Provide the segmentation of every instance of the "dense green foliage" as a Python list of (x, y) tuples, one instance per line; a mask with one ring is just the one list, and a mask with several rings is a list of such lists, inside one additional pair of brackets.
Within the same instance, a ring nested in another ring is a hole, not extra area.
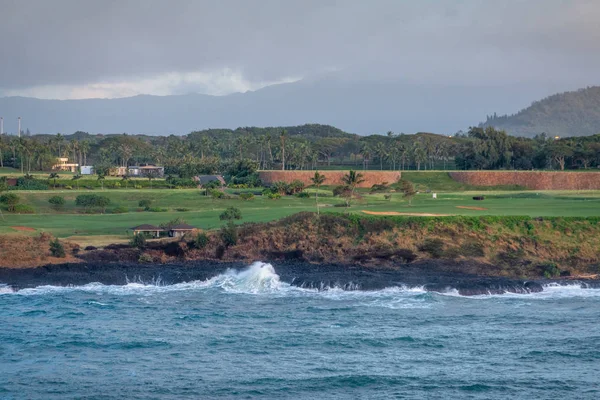
[(66, 254), (63, 244), (57, 239), (55, 239), (50, 242), (49, 247), (50, 245), (50, 252), (53, 257), (64, 258)]
[(487, 117), (487, 121), (481, 126), (493, 126), (506, 131), (514, 135), (533, 137), (544, 132), (551, 137), (557, 136), (582, 136), (599, 134), (600, 124), (600, 87), (597, 86), (553, 95), (539, 101), (534, 102), (528, 107), (513, 115), (498, 116), (495, 114)]
[(87, 194), (83, 195), (78, 195), (75, 202), (77, 206), (84, 207), (88, 211), (95, 209), (100, 209), (103, 213), (106, 208), (110, 203), (110, 199), (108, 197), (94, 194)]

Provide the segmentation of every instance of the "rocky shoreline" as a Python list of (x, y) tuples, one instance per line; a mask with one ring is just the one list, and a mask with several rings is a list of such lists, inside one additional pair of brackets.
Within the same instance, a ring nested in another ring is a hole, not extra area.
[[(588, 288), (600, 288), (600, 280), (555, 279), (527, 280), (483, 275), (460, 272), (472, 268), (471, 262), (453, 263), (431, 260), (389, 268), (375, 268), (358, 265), (316, 264), (299, 261), (271, 261), (271, 263), (282, 281), (299, 287), (323, 290), (335, 287), (347, 290), (378, 290), (391, 287), (423, 287), (426, 291), (445, 292), (454, 290), (465, 296), (488, 294), (519, 293), (523, 294), (541, 292), (545, 284), (553, 282), (560, 284), (579, 284)], [(133, 282), (151, 284), (168, 285), (185, 282), (206, 280), (232, 269), (241, 270), (247, 267), (247, 262), (222, 262), (205, 260), (166, 264), (112, 263), (89, 263), (54, 264), (41, 267), (20, 269), (0, 268), (0, 283), (8, 285), (16, 290), (46, 285), (61, 286), (79, 286), (94, 282), (110, 285), (123, 285)]]

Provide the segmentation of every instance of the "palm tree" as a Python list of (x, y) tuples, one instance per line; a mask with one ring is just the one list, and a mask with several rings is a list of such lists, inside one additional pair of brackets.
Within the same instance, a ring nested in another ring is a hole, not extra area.
[(79, 179), (80, 179), (83, 177), (79, 174), (72, 176), (72, 180), (76, 182), (77, 188), (78, 191), (79, 189)]
[(285, 140), (287, 133), (285, 129), (283, 129), (280, 135), (281, 144), (282, 164), (282, 170), (285, 170)]
[(90, 140), (82, 140), (79, 145), (79, 149), (82, 156), (81, 158), (80, 156), (80, 164), (85, 165), (87, 165), (87, 155), (90, 149), (91, 145), (89, 141)]
[(101, 174), (98, 174), (98, 178), (97, 179), (101, 184), (101, 188), (103, 191), (103, 186), (105, 179), (105, 175)]
[(51, 172), (49, 176), (49, 179), (53, 179), (53, 188), (56, 189), (56, 181), (59, 177), (59, 174), (55, 172)]
[(57, 148), (58, 153), (58, 157), (61, 157), (61, 147), (65, 140), (63, 136), (59, 133), (57, 133), (55, 137), (55, 141)]
[(132, 178), (128, 175), (124, 175), (122, 178), (122, 180), (125, 184), (126, 190), (128, 187), (128, 181), (132, 180), (130, 179)]
[(363, 169), (368, 169), (368, 164), (371, 153), (371, 149), (369, 145), (366, 143), (364, 143), (360, 150), (360, 154), (362, 155), (363, 159)]
[(374, 149), (375, 154), (376, 154), (380, 161), (380, 170), (384, 169), (383, 168), (383, 159), (387, 157), (388, 153), (386, 146), (381, 142), (377, 143)]
[(317, 209), (317, 213), (319, 216), (319, 212), (318, 193), (319, 189), (326, 179), (326, 177), (318, 172), (317, 170), (314, 175), (311, 179), (312, 184), (316, 187), (315, 197)]
[(348, 207), (350, 206), (350, 202), (354, 194), (357, 185), (364, 182), (363, 174), (357, 172), (352, 170), (347, 174), (342, 177), (342, 182), (346, 185), (350, 187), (351, 191), (350, 196), (346, 200), (346, 206)]

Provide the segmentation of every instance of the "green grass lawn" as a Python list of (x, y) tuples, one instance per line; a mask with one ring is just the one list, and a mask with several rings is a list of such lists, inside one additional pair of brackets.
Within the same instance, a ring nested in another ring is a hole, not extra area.
[[(128, 228), (145, 223), (157, 225), (178, 217), (185, 219), (188, 223), (203, 229), (214, 229), (222, 224), (218, 217), (225, 208), (233, 206), (242, 210), (243, 222), (254, 222), (275, 220), (302, 211), (316, 211), (314, 197), (306, 199), (288, 196), (278, 200), (270, 200), (258, 195), (254, 200), (244, 201), (237, 199), (214, 200), (201, 195), (197, 189), (165, 190), (141, 189), (137, 190), (113, 189), (89, 191), (42, 191), (16, 192), (25, 203), (34, 207), (37, 214), (19, 215), (3, 212), (4, 219), (0, 219), (0, 234), (17, 233), (11, 226), (23, 226), (49, 232), (59, 237), (101, 235), (116, 235), (125, 237)], [(394, 194), (389, 202), (382, 194), (372, 195), (365, 194), (361, 200), (355, 201), (349, 211), (359, 213), (363, 211), (468, 215), (517, 215), (540, 216), (600, 216), (600, 191), (575, 192), (487, 191), (485, 201), (476, 201), (471, 198), (480, 192), (440, 192), (437, 199), (426, 193), (416, 195), (410, 207), (400, 194)], [(111, 200), (110, 208), (122, 205), (130, 211), (122, 214), (82, 214), (74, 204), (75, 197), (82, 193), (94, 193), (108, 196)], [(342, 199), (332, 197), (331, 192), (320, 190), (321, 212), (344, 212), (346, 208), (338, 208), (333, 205), (343, 203)], [(142, 199), (151, 199), (155, 207), (168, 208), (168, 212), (152, 212), (138, 211), (138, 202)], [(57, 194), (63, 195), (67, 202), (63, 210), (56, 212), (47, 203), (48, 198)], [(456, 206), (485, 208), (485, 210), (464, 209)], [(190, 211), (175, 211), (184, 207)]]

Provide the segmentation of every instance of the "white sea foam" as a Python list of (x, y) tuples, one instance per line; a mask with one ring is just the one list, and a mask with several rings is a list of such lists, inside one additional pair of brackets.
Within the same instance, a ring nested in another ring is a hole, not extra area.
[(4, 284), (0, 284), (0, 294), (35, 295), (54, 295), (76, 291), (98, 294), (150, 296), (162, 293), (197, 290), (218, 290), (229, 293), (260, 295), (262, 294), (280, 296), (316, 296), (333, 300), (354, 300), (366, 305), (394, 308), (412, 307), (420, 303), (431, 302), (432, 297), (439, 296), (459, 297), (471, 299), (510, 298), (547, 299), (573, 297), (600, 297), (600, 289), (588, 289), (579, 284), (564, 285), (552, 284), (544, 286), (544, 291), (539, 293), (523, 294), (508, 293), (496, 295), (461, 296), (456, 289), (450, 288), (442, 293), (430, 293), (426, 298), (422, 295), (429, 293), (422, 287), (397, 286), (374, 291), (346, 290), (336, 287), (302, 288), (282, 282), (271, 263), (255, 262), (243, 270), (231, 270), (204, 281), (195, 281), (166, 285), (158, 279), (149, 283), (131, 282), (125, 285), (104, 285), (100, 283), (91, 283), (80, 286), (42, 286), (16, 291)]

